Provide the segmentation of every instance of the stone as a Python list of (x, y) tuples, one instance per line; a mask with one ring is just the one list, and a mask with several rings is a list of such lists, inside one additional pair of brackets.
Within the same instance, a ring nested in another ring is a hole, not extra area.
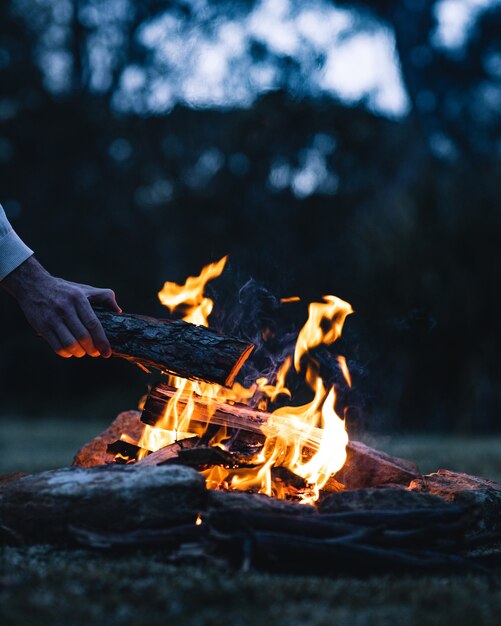
[(141, 414), (139, 411), (131, 410), (120, 413), (107, 429), (81, 448), (74, 457), (73, 465), (80, 467), (91, 467), (114, 462), (114, 454), (107, 452), (107, 446), (112, 443), (120, 439), (120, 437), (124, 432), (135, 440), (139, 440), (146, 426), (140, 420)]
[(402, 487), (394, 488), (363, 488), (335, 493), (329, 495), (323, 499), (319, 505), (320, 513), (334, 513), (351, 511), (378, 510), (398, 511), (404, 509), (415, 509), (443, 507), (445, 503), (442, 498), (431, 494), (408, 490)]
[(411, 481), (419, 475), (418, 467), (412, 462), (392, 456), (374, 449), (360, 442), (350, 441), (347, 447), (347, 459), (345, 465), (335, 476), (336, 481), (342, 483), (346, 489), (353, 489), (384, 486), (388, 484), (408, 486)]
[(96, 530), (123, 532), (144, 528), (156, 528), (193, 522), (199, 513), (206, 508), (207, 496), (204, 478), (193, 469), (182, 466), (164, 466), (152, 467), (111, 465), (88, 468), (65, 468), (37, 473), (0, 485), (0, 519), (3, 526), (27, 543), (71, 543), (71, 526), (86, 527)]
[(236, 511), (266, 513), (272, 513), (294, 515), (307, 515), (316, 514), (317, 510), (314, 506), (285, 500), (281, 500), (261, 494), (255, 494), (244, 492), (230, 492), (213, 490), (209, 490), (208, 495), (208, 502), (209, 510), (226, 511)]
[(467, 474), (443, 469), (439, 469), (437, 472), (414, 479), (410, 484), (410, 489), (419, 492), (433, 494), (439, 496), (448, 502), (462, 504), (478, 511), (478, 525), (481, 529), (501, 531), (501, 484), (491, 480)]

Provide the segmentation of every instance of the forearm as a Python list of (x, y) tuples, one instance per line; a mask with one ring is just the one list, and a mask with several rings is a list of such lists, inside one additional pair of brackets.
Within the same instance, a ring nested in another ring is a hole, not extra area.
[(0, 285), (17, 300), (22, 301), (28, 293), (35, 297), (43, 287), (43, 283), (52, 277), (50, 275), (33, 256), (31, 256), (18, 266), (0, 281)]

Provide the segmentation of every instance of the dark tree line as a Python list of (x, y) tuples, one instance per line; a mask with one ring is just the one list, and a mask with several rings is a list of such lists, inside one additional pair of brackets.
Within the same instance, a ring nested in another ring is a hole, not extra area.
[[(110, 20), (110, 32), (123, 33), (114, 51), (107, 87), (92, 87), (89, 50), (94, 33), (83, 15), (91, 0), (73, 0), (66, 45), (71, 65), (71, 84), (58, 93), (49, 87), (40, 62), (41, 47), (51, 22), (46, 12), (23, 13), (24, 2), (12, 0), (0, 5), (0, 197), (16, 228), (52, 273), (84, 282), (114, 287), (125, 310), (164, 315), (155, 295), (165, 280), (181, 280), (224, 254), (230, 254), (230, 273), (215, 284), (218, 316), (234, 328), (239, 313), (229, 314), (239, 287), (251, 277), (277, 296), (298, 294), (309, 300), (331, 292), (352, 302), (357, 314), (349, 321), (342, 347), (354, 372), (355, 390), (346, 396), (354, 423), (370, 428), (496, 430), (501, 401), (497, 350), (501, 299), (497, 286), (499, 226), (500, 142), (499, 116), (492, 113), (496, 77), (491, 60), (499, 53), (499, 11), (488, 10), (478, 19), (461, 55), (455, 56), (430, 44), (436, 2), (336, 3), (358, 11), (361, 20), (381, 19), (392, 29), (412, 110), (408, 117), (394, 122), (371, 113), (364, 106), (350, 107), (331, 97), (300, 97), (287, 88), (262, 96), (249, 109), (201, 109), (178, 105), (167, 115), (118, 113), (113, 103), (123, 70), (132, 62), (148, 69), (153, 60), (136, 36), (143, 23), (155, 14), (172, 11), (192, 20), (192, 3), (162, 1), (134, 3), (130, 14)], [(3, 296), (0, 311), (0, 382), (3, 408), (88, 413), (94, 400), (111, 392), (113, 409), (127, 408), (142, 393), (146, 378), (126, 363), (61, 362), (30, 334), (12, 302)], [(310, 163), (315, 172), (325, 167), (324, 178), (311, 193), (302, 193), (296, 175)], [(258, 316), (268, 295), (258, 288), (252, 299)], [(299, 326), (306, 312), (300, 304), (290, 314)], [(247, 12), (252, 2), (231, 3), (234, 11)], [(277, 57), (291, 75), (296, 71), (292, 63)], [(243, 333), (248, 331), (246, 319), (239, 321)]]

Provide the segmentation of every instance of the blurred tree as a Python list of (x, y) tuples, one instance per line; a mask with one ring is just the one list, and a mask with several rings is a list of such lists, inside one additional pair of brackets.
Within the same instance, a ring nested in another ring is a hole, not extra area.
[[(0, 198), (18, 230), (52, 271), (77, 280), (114, 287), (124, 308), (163, 315), (154, 295), (164, 280), (183, 280), (210, 260), (229, 252), (234, 275), (220, 281), (218, 306), (223, 309), (250, 273), (280, 295), (298, 293), (310, 299), (332, 291), (353, 302), (358, 314), (350, 322), (344, 346), (355, 373), (356, 391), (347, 401), (366, 408), (368, 427), (493, 429), (501, 402), (496, 344), (501, 301), (497, 291), (500, 157), (499, 140), (499, 5), (493, 5), (480, 14), (459, 52), (436, 44), (438, 2), (312, 2), (312, 10), (338, 7), (333, 18), (340, 40), (376, 32), (395, 42), (411, 113), (385, 119), (370, 93), (355, 106), (318, 85), (328, 55), (303, 39), (294, 45), (285, 38), (305, 4), (293, 3), (272, 19), (288, 19), (280, 47), (258, 30), (243, 38), (239, 24), (249, 24), (266, 3), (150, 0), (9, 0), (0, 7), (0, 158), (2, 169)], [(115, 387), (125, 398), (141, 394), (144, 377), (124, 363), (61, 363), (30, 337), (11, 303), (1, 304), (0, 327), (13, 330), (1, 336), (0, 371), (3, 403), (16, 403), (28, 377), (34, 393), (22, 402), (53, 409), (56, 392), (66, 407)], [(241, 52), (229, 61), (219, 96), (210, 80), (220, 69), (220, 50), (212, 45), (221, 33)], [(306, 312), (300, 306), (292, 315), (300, 325)], [(220, 315), (227, 324), (236, 316)]]

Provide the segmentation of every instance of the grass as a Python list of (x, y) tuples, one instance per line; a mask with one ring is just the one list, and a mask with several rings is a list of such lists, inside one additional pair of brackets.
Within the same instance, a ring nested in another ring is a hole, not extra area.
[[(335, 579), (270, 575), (254, 572), (229, 571), (222, 565), (196, 563), (181, 566), (170, 563), (168, 554), (158, 551), (108, 555), (78, 550), (65, 550), (37, 546), (26, 548), (0, 547), (0, 624), (27, 626), (46, 624), (53, 626), (114, 626), (146, 624), (153, 626), (174, 623), (178, 626), (252, 626), (256, 625), (321, 626), (361, 626), (405, 624), (411, 626), (465, 626), (498, 625), (501, 608), (501, 586), (491, 579), (480, 576), (391, 576), (360, 579), (341, 577)], [(0, 444), (0, 471), (33, 471), (70, 464), (75, 450), (107, 425), (101, 422), (75, 422), (56, 419), (4, 419), (0, 420), (2, 436)], [(416, 461), (425, 472), (445, 467), (501, 480), (500, 438), (444, 438), (421, 436), (372, 439), (368, 443), (391, 453)]]

